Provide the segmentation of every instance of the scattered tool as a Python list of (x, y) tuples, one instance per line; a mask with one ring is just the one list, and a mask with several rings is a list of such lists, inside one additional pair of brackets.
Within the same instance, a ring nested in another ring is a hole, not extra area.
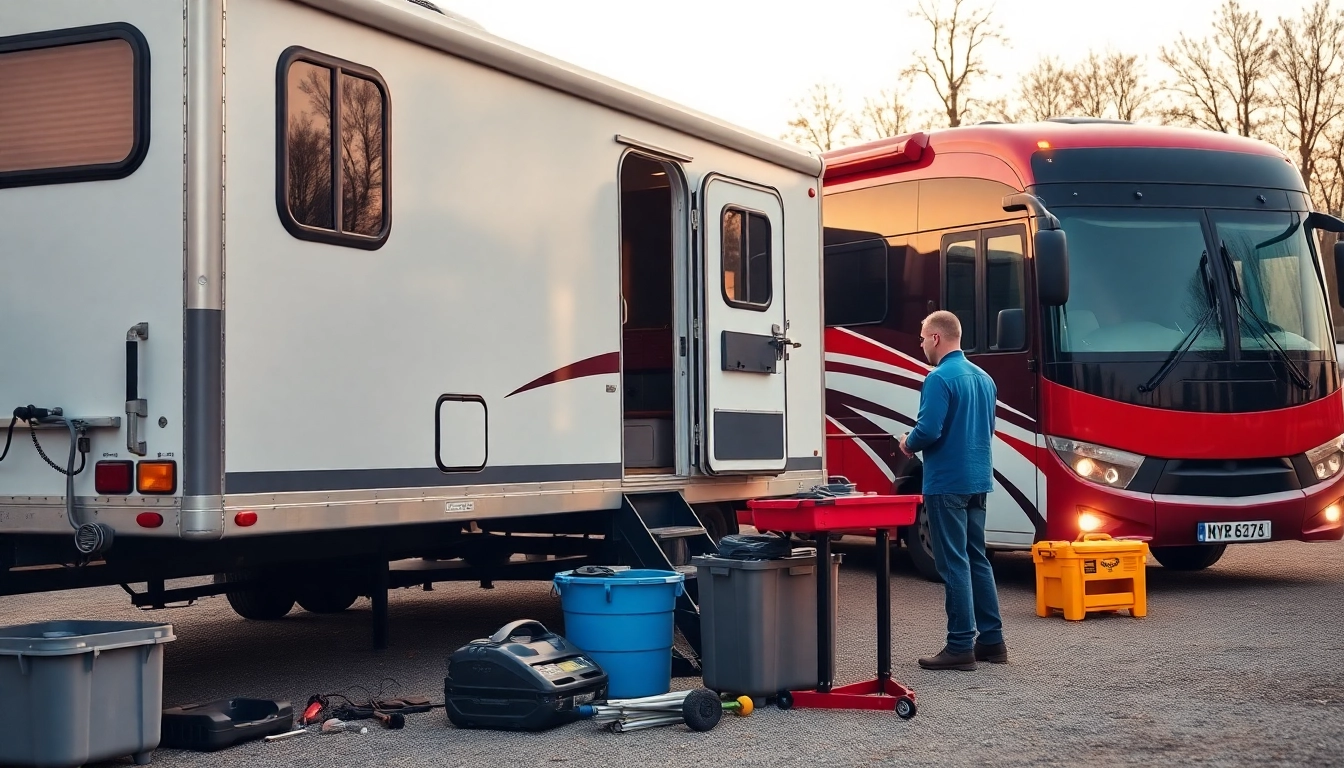
[(700, 732), (711, 730), (717, 725), (725, 710), (740, 716), (749, 716), (753, 710), (753, 703), (750, 697), (743, 696), (729, 701), (723, 701), (711, 690), (701, 688), (634, 699), (611, 700), (603, 704), (583, 705), (577, 708), (580, 716), (599, 722), (606, 722), (610, 730), (619, 733), (685, 722), (693, 730)]

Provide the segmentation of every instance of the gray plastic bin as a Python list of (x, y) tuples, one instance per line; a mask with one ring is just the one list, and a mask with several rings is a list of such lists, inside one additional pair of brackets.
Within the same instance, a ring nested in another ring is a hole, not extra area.
[(0, 628), (0, 718), (4, 734), (0, 741), (0, 765), (69, 767), (131, 755), (137, 765), (148, 764), (160, 740), (162, 708), (163, 644), (175, 640), (171, 624), (89, 621), (55, 621)]
[[(797, 548), (790, 557), (763, 561), (738, 560), (713, 556), (698, 556), (691, 559), (697, 570), (701, 618), (703, 683), (708, 689), (758, 697), (772, 696), (782, 690), (806, 690), (817, 686), (817, 596), (815, 548)], [(832, 607), (837, 605), (838, 570), (842, 555), (832, 554)], [(834, 628), (837, 613), (833, 609), (831, 619)]]

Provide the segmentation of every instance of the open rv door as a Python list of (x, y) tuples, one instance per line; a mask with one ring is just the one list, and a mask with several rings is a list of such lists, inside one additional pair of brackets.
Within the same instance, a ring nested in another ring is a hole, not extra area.
[(699, 194), (696, 309), (697, 365), (700, 370), (696, 429), (700, 469), (709, 474), (740, 473), (780, 473), (786, 468), (786, 390), (787, 338), (784, 281), (784, 227), (782, 203), (776, 191), (710, 173)]

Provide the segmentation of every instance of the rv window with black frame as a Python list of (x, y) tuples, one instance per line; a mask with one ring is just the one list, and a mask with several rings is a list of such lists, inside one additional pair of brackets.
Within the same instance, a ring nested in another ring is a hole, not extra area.
[(885, 239), (872, 239), (875, 233), (827, 227), (824, 231), (825, 326), (830, 327), (883, 323), (888, 313), (888, 245)]
[(376, 72), (356, 65), (293, 48), (281, 59), (280, 112), (284, 122), (280, 127), (278, 183), (278, 200), (281, 218), (294, 237), (362, 248), (379, 248), (390, 230), (389, 108), (387, 88)]
[(762, 311), (770, 305), (772, 293), (772, 254), (770, 221), (764, 214), (733, 208), (725, 208), (722, 217), (722, 285), (724, 297), (729, 305)]
[(148, 146), (148, 46), (140, 32), (127, 24), (109, 24), (60, 31), (0, 38), (0, 106), (0, 140), (0, 187), (115, 179), (131, 175), (142, 161)]
[(986, 232), (985, 237), (986, 269), (986, 306), (987, 336), (991, 350), (996, 352), (1019, 351), (1025, 346), (1021, 345), (1009, 347), (1001, 346), (998, 339), (1000, 316), (1005, 310), (1026, 311), (1026, 292), (1024, 250), (1024, 235), (1021, 229), (1016, 227), (1007, 233)]
[(962, 330), (961, 349), (966, 350), (975, 350), (978, 344), (977, 281), (977, 249), (978, 233), (972, 232), (946, 236), (944, 240), (944, 308), (956, 315), (961, 322)]

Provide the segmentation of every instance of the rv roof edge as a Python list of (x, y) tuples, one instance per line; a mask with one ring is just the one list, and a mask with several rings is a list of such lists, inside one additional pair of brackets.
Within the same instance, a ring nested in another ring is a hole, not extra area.
[(297, 0), (307, 5), (384, 31), (587, 100), (674, 128), (696, 137), (802, 173), (820, 177), (824, 163), (819, 156), (800, 147), (766, 137), (528, 48), (455, 20), (450, 16), (432, 18), (381, 0)]

